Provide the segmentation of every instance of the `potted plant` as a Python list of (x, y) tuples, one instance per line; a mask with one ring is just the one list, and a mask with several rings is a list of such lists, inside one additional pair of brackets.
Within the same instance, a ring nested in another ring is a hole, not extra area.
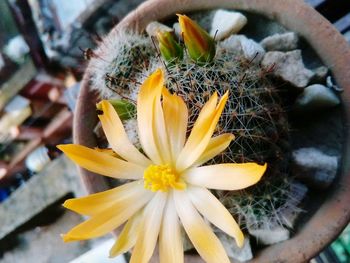
[[(188, 2), (176, 1), (170, 3), (164, 0), (152, 0), (146, 2), (130, 14), (113, 29), (97, 51), (95, 57), (103, 61), (109, 51), (109, 41), (120, 38), (122, 32), (126, 29), (135, 32), (142, 32), (151, 21), (162, 21), (178, 13), (184, 13), (221, 8), (239, 10), (260, 14), (270, 18), (303, 37), (307, 41), (322, 60), (331, 70), (337, 83), (345, 91), (340, 95), (344, 105), (347, 105), (349, 99), (350, 71), (350, 51), (347, 43), (331, 24), (315, 11), (302, 1), (288, 0), (276, 2), (267, 0), (246, 1), (192, 1)], [(344, 128), (344, 135), (345, 141), (342, 158), (341, 172), (322, 202), (316, 197), (310, 199), (310, 207), (317, 207), (316, 211), (307, 211), (305, 219), (290, 239), (264, 248), (256, 252), (251, 262), (303, 262), (308, 260), (318, 253), (338, 235), (348, 222), (350, 217), (350, 211), (348, 204), (350, 197), (348, 190), (350, 179), (348, 172), (348, 130)], [(95, 105), (98, 101), (99, 95), (93, 89), (91, 80), (93, 72), (102, 69), (96, 60), (91, 62), (86, 72), (78, 100), (75, 116), (74, 129), (74, 143), (90, 147), (97, 147), (94, 131), (97, 122), (97, 118)], [(81, 175), (88, 189), (92, 193), (104, 190), (107, 186), (106, 182), (99, 176), (85, 170), (81, 169)], [(180, 76), (172, 75), (175, 79), (174, 89), (183, 87)], [(344, 107), (345, 114), (345, 127), (349, 120), (349, 112), (348, 107)], [(142, 63), (142, 56), (148, 56), (139, 50), (138, 57), (138, 63)], [(107, 75), (104, 81), (115, 81), (113, 76)], [(186, 256), (186, 260), (196, 260), (196, 256)], [(254, 63), (255, 55), (247, 62)], [(245, 77), (241, 77), (235, 82), (244, 81)], [(123, 41), (132, 41), (127, 35)], [(125, 76), (118, 76), (119, 80)], [(176, 71), (170, 68), (170, 72)]]

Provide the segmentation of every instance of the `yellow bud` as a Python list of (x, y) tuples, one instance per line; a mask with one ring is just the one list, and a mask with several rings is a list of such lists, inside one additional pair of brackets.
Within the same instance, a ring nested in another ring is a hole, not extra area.
[(196, 62), (204, 63), (211, 62), (215, 55), (216, 50), (215, 43), (214, 39), (201, 27), (194, 21), (185, 15), (176, 14), (179, 18), (179, 22), (184, 42), (188, 51), (189, 56)]

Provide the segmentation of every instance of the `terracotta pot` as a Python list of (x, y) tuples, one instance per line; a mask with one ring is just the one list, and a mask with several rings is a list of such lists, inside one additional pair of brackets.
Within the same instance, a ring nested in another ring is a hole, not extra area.
[[(163, 0), (150, 0), (141, 5), (117, 25), (109, 34), (114, 35), (121, 28), (127, 27), (142, 31), (149, 22), (155, 20), (162, 20), (177, 13), (184, 13), (192, 11), (207, 9), (222, 8), (243, 10), (264, 15), (276, 21), (288, 29), (297, 33), (305, 38), (322, 60), (324, 64), (331, 68), (337, 83), (345, 90), (341, 95), (345, 108), (345, 127), (350, 121), (350, 50), (347, 42), (342, 36), (327, 20), (301, 0), (182, 0), (173, 1)], [(326, 246), (335, 239), (347, 224), (350, 218), (350, 176), (349, 172), (350, 158), (349, 152), (350, 148), (349, 130), (346, 131), (341, 175), (337, 179), (327, 194), (326, 200), (307, 222), (303, 225), (291, 239), (268, 247), (257, 253), (251, 262), (304, 262), (315, 256)], [(92, 130), (96, 122), (95, 103), (96, 97), (89, 88), (88, 76), (85, 76), (76, 109), (74, 125), (74, 137), (75, 143), (90, 146), (95, 146), (95, 141)], [(97, 176), (81, 169), (81, 175), (90, 193), (102, 190), (106, 185), (102, 176)], [(192, 256), (185, 259), (188, 262), (202, 262)]]

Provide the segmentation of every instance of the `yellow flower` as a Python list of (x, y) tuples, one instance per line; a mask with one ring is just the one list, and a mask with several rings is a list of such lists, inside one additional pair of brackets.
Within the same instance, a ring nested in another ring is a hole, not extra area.
[(213, 133), (228, 98), (228, 92), (218, 102), (218, 96), (215, 92), (202, 109), (187, 140), (186, 136), (188, 117), (188, 110), (184, 102), (179, 96), (170, 94), (164, 86), (164, 78), (161, 70), (157, 70), (141, 86), (137, 103), (137, 111), (138, 133), (145, 156), (129, 141), (119, 118), (112, 105), (106, 101), (101, 102), (102, 113), (99, 117), (105, 134), (115, 154), (106, 153), (100, 150), (91, 149), (80, 145), (62, 145), (58, 146), (70, 159), (87, 170), (114, 178), (134, 180), (119, 187), (85, 197), (67, 200), (63, 205), (67, 208), (91, 218), (75, 227), (63, 236), (64, 241), (84, 240), (101, 236), (126, 223), (117, 241), (110, 251), (110, 256), (114, 257), (133, 248), (130, 263), (148, 262), (158, 241), (160, 262), (169, 263), (184, 262), (181, 225), (201, 257), (207, 262), (223, 263), (229, 260), (221, 243), (203, 217), (229, 235), (235, 238), (238, 246), (243, 246), (244, 236), (235, 220), (222, 204), (207, 188), (231, 191), (246, 188), (258, 182), (266, 170), (266, 166), (253, 163), (238, 164), (230, 163), (200, 166), (226, 149), (235, 136), (231, 134), (223, 134), (212, 138)]
[(194, 21), (185, 15), (176, 14), (179, 18), (179, 24), (181, 29), (183, 40), (188, 51), (189, 56), (195, 61), (200, 63), (204, 63), (211, 62), (215, 56), (216, 48), (214, 39), (201, 27)]

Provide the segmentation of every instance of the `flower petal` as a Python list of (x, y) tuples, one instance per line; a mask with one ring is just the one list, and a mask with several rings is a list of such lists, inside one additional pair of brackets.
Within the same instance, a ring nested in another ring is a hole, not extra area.
[(103, 129), (108, 141), (115, 152), (119, 155), (124, 159), (130, 162), (144, 166), (151, 164), (150, 160), (143, 155), (129, 140), (125, 131), (122, 123), (117, 113), (112, 105), (108, 101), (104, 100), (100, 102), (100, 103), (103, 114), (99, 115), (98, 116), (101, 122)]
[(174, 198), (176, 209), (181, 221), (184, 228), (189, 238), (196, 249), (205, 262), (211, 263), (215, 263), (219, 262), (221, 263), (230, 262), (224, 249), (222, 245), (219, 240), (213, 232), (211, 228), (207, 225), (199, 214), (193, 206), (187, 195), (186, 191), (174, 191)]
[(134, 189), (140, 185), (143, 185), (143, 183), (139, 181), (135, 181), (112, 189), (98, 193), (92, 194), (85, 197), (69, 199), (65, 201), (66, 202), (62, 205), (66, 208), (83, 215), (94, 216), (116, 203), (126, 199), (131, 197), (130, 196), (134, 194)]
[(111, 155), (111, 156), (121, 159), (121, 156), (116, 153), (113, 149), (109, 148), (102, 148), (94, 147), (94, 151), (95, 149), (96, 151)]
[(268, 165), (259, 165), (255, 163), (250, 163), (238, 164), (228, 163), (226, 164), (221, 164), (206, 166), (199, 167), (190, 169), (184, 172), (183, 176), (187, 182), (196, 185), (204, 187), (211, 189), (228, 190), (237, 190), (246, 188), (258, 182), (264, 173)]
[(160, 100), (164, 83), (164, 79), (162, 71), (158, 69), (145, 80), (140, 89), (138, 97), (137, 108), (138, 131), (141, 145), (143, 149), (150, 159), (156, 164), (163, 164), (170, 160), (170, 149), (164, 122), (164, 118)]
[(152, 255), (157, 241), (162, 219), (163, 212), (167, 199), (167, 194), (162, 192), (157, 192), (153, 199), (151, 201), (145, 208), (142, 222), (136, 244), (133, 250), (132, 257), (131, 255), (130, 263), (144, 263), (148, 262)]
[(130, 190), (132, 194), (128, 197), (112, 205), (86, 221), (76, 226), (63, 236), (63, 240), (66, 242), (80, 240), (84, 240), (93, 238), (101, 236), (106, 234), (117, 228), (121, 225), (143, 207), (154, 195), (151, 191), (145, 190), (142, 185), (137, 185)]
[(232, 140), (234, 140), (235, 136), (234, 135), (229, 133), (226, 133), (221, 135), (211, 138), (207, 147), (200, 157), (198, 159), (193, 165), (194, 166), (199, 166), (205, 163), (213, 158), (225, 150), (230, 144)]
[(115, 257), (130, 250), (135, 244), (136, 243), (141, 223), (142, 215), (142, 211), (138, 211), (133, 217), (131, 217), (125, 225), (117, 240), (113, 246), (110, 251), (110, 258)]
[(163, 110), (161, 100), (161, 94), (159, 94), (156, 98), (154, 103), (153, 118), (153, 132), (156, 144), (158, 145), (158, 150), (163, 161), (163, 163), (170, 163), (172, 158), (171, 157), (171, 150), (168, 136), (165, 123)]
[(184, 257), (181, 230), (174, 202), (173, 197), (170, 197), (167, 203), (164, 214), (163, 219), (162, 225), (159, 238), (159, 252), (160, 262), (175, 263), (184, 262)]
[(178, 158), (176, 165), (177, 170), (180, 172), (191, 166), (200, 157), (207, 147), (211, 137), (212, 137), (214, 131), (225, 105), (228, 98), (228, 92), (226, 92), (219, 102), (216, 107), (217, 98), (217, 94), (212, 95), (208, 102), (203, 107), (196, 121), (189, 137), (185, 145)]
[(127, 179), (139, 179), (143, 177), (143, 173), (145, 168), (136, 164), (124, 161), (112, 156), (109, 154), (80, 145), (70, 144), (65, 145), (58, 145), (57, 148), (64, 152), (70, 159), (78, 165), (92, 172), (107, 176), (114, 178)]
[(186, 135), (188, 119), (188, 111), (187, 107), (182, 98), (174, 94), (173, 95), (165, 88), (163, 88), (163, 103), (164, 117), (166, 125), (168, 136), (170, 143), (172, 158), (174, 162), (175, 162), (184, 145), (186, 139)]
[(205, 188), (200, 187), (190, 186), (188, 189), (188, 193), (191, 200), (193, 204), (200, 213), (207, 219), (223, 231), (234, 238), (235, 238), (236, 242), (239, 247), (242, 247), (244, 242), (244, 236), (240, 228), (232, 216), (226, 208), (222, 204), (210, 191)]

